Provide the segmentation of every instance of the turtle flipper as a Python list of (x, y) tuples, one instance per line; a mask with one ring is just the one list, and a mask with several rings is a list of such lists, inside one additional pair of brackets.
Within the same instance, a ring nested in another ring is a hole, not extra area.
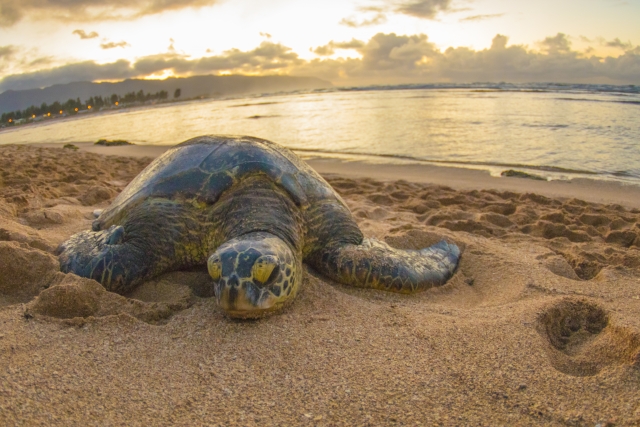
[(197, 209), (170, 200), (160, 199), (147, 199), (143, 204), (131, 211), (121, 225), (113, 225), (104, 230), (84, 231), (74, 235), (60, 246), (57, 250), (62, 271), (93, 279), (101, 283), (107, 290), (122, 294), (126, 293), (142, 282), (167, 271), (205, 263), (208, 252), (208, 241), (197, 221)]
[(403, 293), (409, 293), (442, 285), (452, 276), (456, 269), (460, 258), (460, 249), (455, 245), (442, 241), (430, 247), (419, 250), (405, 250), (393, 248), (385, 243), (372, 239), (364, 239), (360, 245), (349, 244), (327, 248), (319, 253), (310, 261), (321, 273), (341, 283), (358, 287), (371, 288)]
[(62, 272), (71, 273), (96, 280), (104, 286), (107, 290), (119, 293), (124, 293), (130, 290), (147, 276), (152, 266), (148, 261), (150, 257), (141, 247), (123, 242), (124, 227), (115, 225), (106, 230), (96, 232), (92, 231), (79, 232), (57, 248)]

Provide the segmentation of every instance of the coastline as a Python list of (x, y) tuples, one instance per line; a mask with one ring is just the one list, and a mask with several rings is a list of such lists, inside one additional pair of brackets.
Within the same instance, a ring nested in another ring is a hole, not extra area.
[[(448, 186), (457, 190), (490, 189), (523, 193), (529, 192), (557, 198), (576, 198), (595, 203), (617, 204), (631, 208), (640, 208), (640, 185), (595, 179), (579, 178), (563, 180), (539, 181), (513, 177), (494, 177), (486, 170), (425, 164), (370, 163), (362, 161), (350, 161), (326, 156), (320, 157), (308, 156), (308, 152), (300, 151), (298, 153), (305, 161), (322, 175), (331, 174), (354, 178), (371, 178), (383, 181), (405, 180), (410, 182), (427, 183)], [(84, 143), (76, 143), (80, 151), (104, 155), (112, 155), (132, 157), (145, 157), (156, 158), (172, 146), (138, 145), (107, 147), (94, 145), (91, 141)], [(64, 143), (43, 143), (36, 146), (49, 147), (62, 147)]]

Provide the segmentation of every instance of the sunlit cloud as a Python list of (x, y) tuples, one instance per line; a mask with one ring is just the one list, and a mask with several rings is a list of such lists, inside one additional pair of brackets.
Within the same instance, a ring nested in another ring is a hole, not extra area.
[(396, 12), (424, 19), (434, 19), (439, 12), (445, 12), (451, 9), (451, 0), (411, 0), (400, 4), (395, 9)]
[(378, 12), (372, 18), (368, 19), (357, 20), (356, 18), (352, 17), (347, 18), (343, 18), (340, 22), (341, 25), (343, 25), (354, 28), (370, 26), (382, 24), (386, 22), (387, 18), (384, 13)]
[(99, 35), (97, 32), (93, 31), (88, 34), (83, 30), (81, 29), (77, 29), (72, 32), (72, 34), (74, 34), (79, 35), (80, 39), (90, 39), (99, 37)]
[[(536, 45), (540, 48), (535, 50), (523, 45), (509, 45), (508, 36), (496, 35), (488, 49), (476, 50), (466, 47), (439, 49), (425, 34), (405, 35), (378, 33), (365, 42), (355, 39), (343, 42), (332, 41), (313, 50), (323, 58), (303, 60), (290, 47), (264, 40), (257, 48), (247, 50), (231, 49), (220, 54), (196, 58), (174, 52), (145, 56), (133, 61), (121, 60), (104, 64), (86, 61), (28, 73), (9, 75), (0, 81), (0, 91), (10, 89), (27, 89), (77, 81), (110, 81), (131, 78), (146, 78), (156, 76), (184, 76), (208, 74), (283, 75), (312, 76), (328, 80), (337, 85), (386, 84), (437, 82), (509, 81), (514, 82), (535, 82), (546, 81), (584, 83), (640, 84), (640, 47), (636, 47), (617, 57), (585, 56), (584, 52), (573, 50), (570, 38), (566, 34), (560, 33), (543, 39)], [(349, 49), (358, 53), (360, 57), (328, 58), (338, 49)], [(13, 54), (15, 47), (0, 47), (0, 56)]]
[(327, 44), (316, 48), (312, 50), (315, 54), (322, 56), (329, 56), (334, 54), (336, 49), (353, 49), (357, 50), (362, 48), (365, 46), (365, 42), (355, 39), (350, 40), (352, 41), (342, 42), (337, 42), (331, 41)]
[(14, 25), (26, 16), (35, 19), (55, 19), (67, 21), (94, 20), (122, 19), (133, 18), (160, 13), (167, 11), (188, 8), (199, 8), (215, 4), (219, 0), (141, 0), (137, 1), (123, 0), (33, 0), (0, 0), (0, 26), (8, 27)]
[(131, 46), (125, 41), (121, 41), (119, 42), (109, 42), (101, 43), (100, 46), (103, 49), (111, 49), (119, 47), (124, 48), (128, 46)]
[(460, 19), (461, 23), (463, 21), (482, 21), (490, 19), (497, 18), (501, 17), (505, 15), (504, 13), (498, 13), (496, 14), (492, 14), (476, 15), (470, 16)]

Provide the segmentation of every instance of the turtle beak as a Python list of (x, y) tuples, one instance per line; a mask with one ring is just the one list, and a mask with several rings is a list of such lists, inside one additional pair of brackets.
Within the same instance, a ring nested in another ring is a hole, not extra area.
[(234, 273), (227, 278), (222, 278), (214, 284), (215, 293), (218, 306), (224, 310), (227, 315), (236, 318), (259, 318), (274, 311), (276, 303), (275, 298), (267, 292), (267, 298), (263, 298), (265, 294), (262, 289), (250, 282), (246, 281), (240, 281), (237, 275)]

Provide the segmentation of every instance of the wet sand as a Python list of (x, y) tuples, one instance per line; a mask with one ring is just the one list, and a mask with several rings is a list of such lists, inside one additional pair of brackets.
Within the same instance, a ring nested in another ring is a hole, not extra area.
[(56, 147), (0, 145), (0, 416), (0, 425), (327, 425), (640, 425), (640, 190), (636, 187), (594, 181), (542, 182), (516, 178), (493, 178), (479, 171), (419, 165), (375, 165), (324, 159), (309, 160), (346, 200), (365, 234), (404, 248), (421, 248), (446, 237), (464, 249), (460, 268), (447, 285), (409, 296), (345, 287), (325, 279), (320, 271), (307, 270), (300, 296), (285, 312), (261, 320), (240, 322), (225, 318), (211, 297), (210, 282), (205, 270), (170, 273), (146, 283), (126, 297), (110, 293), (95, 282), (59, 272), (53, 249), (73, 233), (90, 228), (94, 210), (103, 208), (163, 148), (84, 146), (78, 151)]

